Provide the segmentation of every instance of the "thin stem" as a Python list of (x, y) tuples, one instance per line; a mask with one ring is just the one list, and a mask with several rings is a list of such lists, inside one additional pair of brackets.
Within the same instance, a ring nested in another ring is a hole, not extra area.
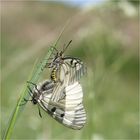
[[(3, 137), (4, 140), (8, 140), (11, 139), (11, 136), (14, 129), (14, 127), (19, 115), (20, 115), (20, 112), (23, 111), (24, 107), (24, 104), (21, 108), (21, 104), (24, 98), (27, 97), (28, 94), (28, 98), (29, 98), (28, 89), (27, 84), (25, 84), (23, 90), (22, 90), (20, 95), (21, 95), (15, 107), (14, 111), (13, 111), (11, 116), (9, 120), (9, 122), (7, 126), (6, 130)], [(38, 66), (37, 64), (37, 60), (35, 63), (32, 71), (28, 79), (28, 81), (32, 81), (32, 83), (37, 83), (38, 79), (39, 79), (40, 75), (45, 67), (47, 62), (49, 59), (53, 51), (57, 44), (60, 39), (61, 36), (65, 29), (67, 24), (69, 23), (67, 22), (61, 32), (56, 42), (55, 41), (54, 47), (53, 47), (50, 48), (47, 53), (42, 62), (43, 63), (38, 63)]]

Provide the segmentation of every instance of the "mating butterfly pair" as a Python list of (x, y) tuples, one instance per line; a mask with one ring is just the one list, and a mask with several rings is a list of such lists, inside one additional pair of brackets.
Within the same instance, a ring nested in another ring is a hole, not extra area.
[[(81, 84), (79, 82), (80, 78), (86, 73), (86, 68), (83, 63), (80, 59), (74, 57), (64, 56), (63, 55), (65, 51), (71, 42), (72, 41), (70, 41), (67, 46), (63, 49), (63, 51), (58, 52), (58, 50), (54, 49), (53, 56), (49, 63), (45, 64), (47, 68), (51, 69), (50, 80), (45, 80), (37, 85), (33, 83), (28, 82), (34, 86), (33, 90), (28, 86), (32, 100), (33, 104), (37, 104), (39, 108), (40, 107), (50, 115), (56, 120), (62, 124), (70, 128), (75, 129), (81, 129), (84, 125), (86, 121), (86, 115), (85, 110), (83, 106), (83, 92)], [(41, 117), (40, 109), (39, 113)]]

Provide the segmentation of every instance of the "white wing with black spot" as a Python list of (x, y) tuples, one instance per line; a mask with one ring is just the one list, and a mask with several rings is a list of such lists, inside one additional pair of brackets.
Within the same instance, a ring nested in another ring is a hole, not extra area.
[(51, 98), (51, 94), (47, 94), (47, 91), (44, 92), (44, 94), (42, 94), (42, 98), (38, 101), (39, 105), (55, 119), (59, 122), (68, 127), (75, 129), (81, 129), (84, 125), (86, 121), (86, 115), (85, 110), (82, 103), (83, 97), (83, 93), (81, 85), (77, 82), (75, 82), (75, 83), (63, 89), (61, 99), (57, 102), (52, 101)]

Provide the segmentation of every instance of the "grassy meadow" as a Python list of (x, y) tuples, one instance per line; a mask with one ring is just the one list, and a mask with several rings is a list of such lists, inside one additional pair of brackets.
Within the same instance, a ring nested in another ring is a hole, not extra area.
[[(49, 116), (42, 110), (43, 119), (38, 116), (38, 108), (29, 102), (25, 106), (24, 110), (20, 114), (16, 123), (11, 139), (15, 140), (24, 139), (49, 140), (82, 140), (110, 140), (122, 140), (126, 139), (133, 140), (137, 140), (139, 135), (138, 125), (139, 119), (139, 114), (138, 75), (139, 71), (138, 62), (138, 42), (139, 38), (138, 33), (138, 14), (131, 15), (127, 15), (122, 8), (119, 7), (117, 3), (107, 2), (89, 9), (82, 9), (58, 3), (34, 2), (2, 2), (1, 40), (1, 123), (1, 136), (3, 135), (11, 114), (19, 98), (21, 90), (26, 82), (36, 59), (41, 58), (47, 53), (49, 46), (55, 42), (66, 22), (70, 20), (69, 24), (66, 28), (58, 44), (58, 48), (61, 50), (64, 44), (66, 44), (71, 40), (73, 40), (71, 45), (65, 54), (77, 57), (84, 61), (87, 66), (87, 75), (80, 80), (83, 87), (84, 95), (84, 104), (87, 115), (87, 122), (83, 129), (77, 131), (69, 129), (58, 123)], [(39, 81), (49, 78), (49, 70), (45, 70)]]

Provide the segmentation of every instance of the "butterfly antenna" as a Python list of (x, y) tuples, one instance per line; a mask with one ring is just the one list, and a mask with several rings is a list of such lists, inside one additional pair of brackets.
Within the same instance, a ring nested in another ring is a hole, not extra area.
[(72, 40), (70, 40), (66, 47), (65, 47), (61, 53), (61, 55), (64, 53), (69, 46), (71, 44)]
[(32, 98), (31, 92), (32, 94), (32, 91), (29, 85), (27, 87), (29, 90), (29, 94)]
[(25, 105), (28, 101), (33, 101), (31, 100), (27, 100), (26, 98), (22, 98), (24, 99), (24, 103), (19, 104), (19, 106)]

